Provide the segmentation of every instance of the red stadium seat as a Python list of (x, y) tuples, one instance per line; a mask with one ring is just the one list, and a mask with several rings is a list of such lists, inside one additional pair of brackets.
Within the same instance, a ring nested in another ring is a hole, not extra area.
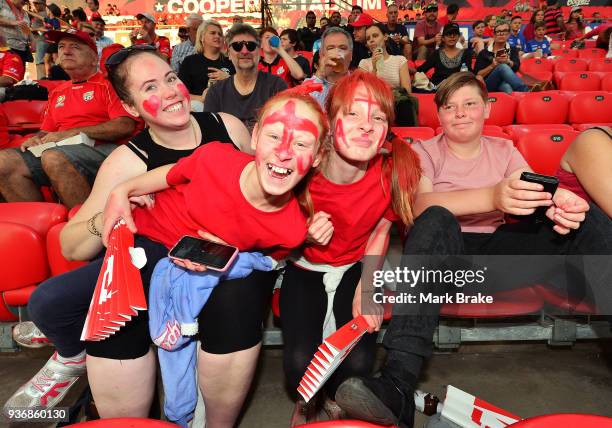
[(604, 58), (606, 55), (607, 51), (602, 49), (596, 48), (590, 48), (588, 49), (582, 49), (578, 51), (578, 58), (585, 59), (600, 58)]
[(313, 56), (313, 52), (311, 51), (296, 51), (297, 54), (302, 56), (308, 60), (311, 68), (312, 69)]
[(591, 314), (597, 314), (598, 311), (595, 305), (589, 302), (570, 297), (566, 291), (562, 291), (553, 287), (539, 284), (534, 286), (535, 290), (542, 298), (547, 306), (552, 306), (562, 310), (564, 312), (570, 313)]
[[(596, 91), (600, 90), (600, 76), (595, 72), (566, 72), (564, 73), (559, 73), (558, 87), (562, 90), (581, 91)], [(557, 73), (555, 73), (555, 79), (557, 79)]]
[(9, 135), (8, 128), (8, 120), (5, 113), (4, 109), (0, 103), (0, 148), (5, 148), (9, 147), (9, 144), (11, 139)]
[(455, 303), (442, 305), (440, 315), (448, 317), (459, 318), (491, 318), (517, 316), (530, 314), (538, 312), (543, 306), (543, 301), (539, 294), (531, 287), (513, 290), (496, 293), (494, 296), (494, 303), (470, 304), (463, 303), (459, 304)]
[(0, 284), (0, 321), (13, 321), (17, 319), (16, 315), (11, 311), (9, 306), (17, 306), (26, 303), (35, 285), (49, 277), (49, 269), (45, 241), (48, 231), (52, 226), (65, 220), (67, 211), (63, 205), (37, 202), (25, 202), (23, 203), (6, 203), (0, 204), (0, 260), (0, 270), (2, 277)]
[(566, 123), (569, 105), (568, 99), (556, 92), (534, 92), (528, 93), (518, 101), (516, 116), (516, 123), (521, 124), (554, 123)]
[(489, 118), (485, 120), (485, 124), (501, 126), (513, 124), (517, 102), (515, 98), (503, 92), (497, 92), (495, 93), (489, 93), (489, 97), (488, 100), (491, 106), (491, 110)]
[(63, 255), (61, 249), (61, 245), (59, 237), (61, 231), (66, 223), (62, 222), (51, 227), (47, 233), (46, 242), (47, 256), (51, 274), (50, 276), (54, 276), (62, 274), (85, 265), (87, 264), (87, 262), (79, 261), (68, 261)]
[(579, 414), (556, 414), (552, 415), (547, 415), (531, 417), (517, 422), (511, 425), (512, 428), (575, 428), (579, 427), (584, 428), (610, 428), (612, 425), (612, 418), (597, 415)]
[(601, 80), (601, 90), (605, 91), (612, 92), (612, 73), (605, 73)]
[[(504, 132), (503, 128), (497, 125), (491, 125), (485, 124), (483, 127), (483, 133), (488, 133), (486, 132), (493, 133), (504, 133)], [(441, 127), (437, 127), (434, 134), (438, 135), (442, 133), (442, 129)]]
[(78, 423), (70, 426), (73, 426), (85, 428), (175, 428), (180, 426), (172, 423), (159, 420), (140, 418), (112, 418), (110, 419), (101, 419)]
[(586, 123), (584, 124), (573, 124), (573, 128), (579, 132), (580, 132), (584, 131), (593, 127), (612, 127), (612, 123)]
[(8, 126), (9, 132), (21, 134), (35, 132), (39, 131), (42, 121), (43, 114), (46, 108), (47, 101), (39, 101), (18, 100), (14, 101), (7, 101), (2, 104), (8, 121)]
[(504, 132), (509, 135), (515, 144), (515, 145), (520, 137), (524, 136), (537, 131), (548, 130), (560, 130), (571, 131), (574, 129), (571, 125), (565, 124), (517, 124), (504, 127)]
[(439, 122), (437, 108), (434, 102), (434, 94), (422, 94), (416, 93), (412, 94), (417, 98), (419, 103), (418, 108), (418, 122), (419, 126), (424, 127), (429, 127), (433, 129), (439, 126)]
[(558, 57), (556, 56), (567, 58), (577, 58), (578, 55), (577, 50), (568, 48), (563, 48), (561, 49), (552, 49), (551, 52), (553, 56)]
[(533, 170), (537, 173), (548, 175), (555, 175), (559, 167), (562, 156), (578, 134), (576, 131), (560, 130), (538, 130), (519, 137), (516, 146)]
[(592, 58), (589, 64), (589, 71), (599, 72), (603, 72), (612, 73), (612, 58)]
[(520, 71), (525, 73), (529, 73), (539, 71), (545, 71), (552, 72), (554, 68), (554, 62), (545, 58), (527, 58), (529, 59), (522, 60), (520, 66)]
[(557, 72), (587, 71), (588, 67), (588, 63), (587, 61), (575, 58), (563, 58), (555, 61), (554, 71)]
[(82, 204), (78, 204), (69, 210), (69, 211), (67, 216), (68, 220), (72, 219), (74, 216), (82, 206)]
[(579, 93), (570, 101), (568, 122), (573, 124), (588, 123), (608, 123), (612, 122), (612, 95), (608, 92), (601, 91), (599, 92)]
[(427, 140), (435, 136), (433, 129), (428, 127), (392, 127), (391, 130), (394, 134), (403, 139), (409, 143), (419, 140)]

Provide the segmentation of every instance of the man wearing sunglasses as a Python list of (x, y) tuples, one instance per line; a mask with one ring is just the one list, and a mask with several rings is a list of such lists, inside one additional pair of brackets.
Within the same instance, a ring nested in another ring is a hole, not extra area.
[[(40, 131), (24, 141), (20, 148), (0, 150), (0, 192), (7, 201), (43, 201), (40, 186), (52, 186), (62, 203), (70, 208), (85, 201), (88, 195), (100, 165), (121, 140), (131, 136), (136, 127), (136, 121), (125, 111), (111, 85), (97, 69), (98, 65), (97, 49), (94, 41), (87, 33), (73, 29), (64, 32), (52, 31), (47, 33), (49, 41), (57, 43), (60, 64), (71, 79), (50, 92), (49, 99)], [(96, 145), (80, 144), (64, 145), (46, 149), (38, 158), (27, 148), (47, 143), (56, 143), (75, 136), (83, 143), (82, 133), (88, 137), (86, 141), (94, 140)]]
[(284, 80), (273, 74), (259, 71), (258, 67), (260, 56), (259, 48), (260, 44), (259, 35), (253, 27), (245, 24), (235, 24), (226, 34), (226, 42), (229, 47), (229, 57), (237, 73), (227, 79), (217, 82), (204, 92), (204, 112), (222, 112), (231, 114), (242, 120), (251, 132), (256, 122), (256, 113), (270, 97), (283, 90), (288, 88)]

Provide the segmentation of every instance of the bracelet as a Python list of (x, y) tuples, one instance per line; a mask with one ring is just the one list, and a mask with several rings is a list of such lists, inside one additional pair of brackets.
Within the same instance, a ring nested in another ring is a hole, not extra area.
[(101, 238), (102, 237), (102, 233), (96, 228), (95, 223), (97, 217), (103, 214), (102, 212), (99, 212), (95, 214), (87, 221), (87, 230), (93, 235), (97, 236)]

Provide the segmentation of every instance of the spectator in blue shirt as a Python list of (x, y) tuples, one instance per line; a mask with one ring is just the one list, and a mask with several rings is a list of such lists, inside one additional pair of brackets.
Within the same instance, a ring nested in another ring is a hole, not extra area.
[(522, 23), (522, 17), (517, 15), (512, 17), (510, 24), (510, 35), (508, 39), (508, 42), (512, 48), (516, 47), (519, 52), (524, 52), (526, 47), (526, 42), (523, 36), (520, 32), (521, 27)]
[(528, 41), (525, 49), (525, 53), (524, 58), (535, 57), (546, 57), (551, 55), (550, 44), (549, 40), (545, 36), (546, 27), (544, 23), (539, 23), (535, 25), (535, 38)]

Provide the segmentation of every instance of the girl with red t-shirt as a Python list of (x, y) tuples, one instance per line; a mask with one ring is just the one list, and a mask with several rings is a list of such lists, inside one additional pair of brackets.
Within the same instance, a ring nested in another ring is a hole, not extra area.
[[(290, 390), (295, 389), (323, 338), (356, 316), (363, 314), (370, 327), (370, 333), (379, 330), (382, 319), (382, 308), (370, 301), (362, 300), (361, 259), (370, 255), (365, 266), (377, 269), (387, 249), (391, 223), (399, 218), (405, 224), (412, 223), (412, 209), (413, 193), (421, 176), (418, 157), (407, 144), (388, 132), (394, 117), (393, 97), (390, 88), (384, 81), (369, 73), (357, 71), (339, 81), (332, 89), (327, 99), (327, 110), (333, 133), (333, 138), (319, 167), (308, 184), (306, 198), (315, 213), (309, 227), (309, 244), (304, 248), (302, 256), (289, 262), (284, 274), (280, 297), (280, 313), (283, 331), (284, 351), (284, 368)], [(334, 401), (335, 389), (347, 377), (370, 372), (374, 361), (376, 334), (367, 334), (359, 342), (325, 385), (328, 398), (324, 408), (332, 418), (340, 416)], [(298, 402), (291, 422), (293, 426), (307, 420), (309, 411), (304, 402)]]
[[(262, 109), (252, 137), (254, 156), (237, 151), (227, 144), (209, 143), (174, 165), (163, 166), (117, 186), (110, 194), (104, 213), (104, 236), (105, 242), (114, 223), (122, 216), (130, 229), (170, 248), (184, 235), (213, 235), (242, 251), (262, 251), (278, 259), (286, 257), (292, 248), (299, 247), (307, 236), (307, 219), (293, 191), (312, 167), (319, 164), (322, 144), (328, 133), (327, 119), (318, 104), (308, 95), (287, 91), (270, 99)], [(247, 278), (221, 282), (214, 290), (199, 317), (201, 349), (198, 354), (198, 377), (206, 408), (207, 426), (233, 426), (248, 392), (261, 344), (263, 319), (270, 300), (275, 279), (274, 273), (254, 271)], [(155, 192), (155, 205), (130, 210), (129, 200)], [(199, 272), (203, 267), (188, 263), (186, 267)]]

